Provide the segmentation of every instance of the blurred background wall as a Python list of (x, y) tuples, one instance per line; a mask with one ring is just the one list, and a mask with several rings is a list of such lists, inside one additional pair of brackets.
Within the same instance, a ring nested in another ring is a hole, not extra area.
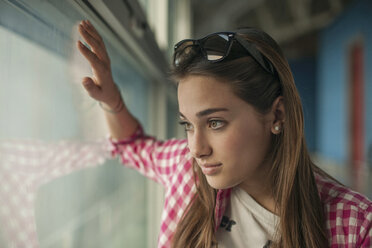
[[(72, 167), (63, 173), (55, 174), (47, 167), (64, 168), (67, 160), (58, 159), (60, 154), (80, 154), (82, 148), (93, 149), (92, 141), (102, 142), (108, 131), (101, 110), (96, 102), (89, 98), (80, 85), (81, 78), (90, 74), (89, 66), (77, 52), (75, 44), (79, 38), (75, 25), (82, 19), (90, 19), (103, 37), (111, 57), (115, 82), (119, 85), (128, 107), (141, 122), (146, 132), (162, 139), (185, 136), (177, 124), (178, 110), (175, 87), (168, 79), (167, 71), (172, 59), (173, 44), (184, 38), (199, 38), (211, 32), (233, 30), (239, 27), (252, 26), (261, 28), (277, 39), (289, 61), (304, 106), (306, 139), (314, 160), (323, 168), (342, 182), (372, 198), (372, 98), (367, 95), (372, 92), (372, 2), (368, 0), (188, 0), (62, 0), (0, 0), (0, 217), (3, 224), (0, 228), (0, 247), (151, 247), (155, 247), (163, 201), (160, 187), (106, 156), (102, 159)], [(32, 188), (35, 178), (50, 178)], [(36, 229), (37, 244), (27, 243)], [(38, 146), (38, 158), (28, 155)], [(16, 149), (25, 151), (7, 160)], [(62, 145), (55, 149), (60, 142), (72, 142), (69, 148)], [(11, 190), (14, 185), (20, 185), (18, 195)], [(30, 199), (30, 205), (22, 205), (24, 198)], [(27, 220), (28, 228), (24, 227), (19, 219)], [(33, 163), (38, 170), (30, 168)], [(40, 161), (49, 161), (41, 166)]]

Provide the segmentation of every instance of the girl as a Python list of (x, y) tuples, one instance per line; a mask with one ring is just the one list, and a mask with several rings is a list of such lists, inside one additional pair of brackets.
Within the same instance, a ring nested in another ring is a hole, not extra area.
[(100, 102), (110, 127), (112, 150), (113, 155), (119, 155), (122, 162), (136, 169), (141, 173), (165, 186), (165, 202), (158, 244), (159, 247), (306, 247), (371, 247), (372, 204), (367, 198), (342, 186), (312, 163), (305, 144), (302, 105), (287, 62), (275, 41), (264, 32), (252, 28), (229, 32), (214, 33), (198, 40), (184, 40), (175, 45), (173, 75), (177, 82), (180, 120), (187, 133), (187, 140), (176, 140), (160, 141), (144, 135), (141, 127), (128, 111), (112, 78), (109, 59), (101, 37), (88, 21), (82, 21), (78, 30), (93, 50), (88, 49), (78, 41), (79, 50), (87, 59), (93, 68), (94, 76), (83, 79), (83, 84), (89, 95)]

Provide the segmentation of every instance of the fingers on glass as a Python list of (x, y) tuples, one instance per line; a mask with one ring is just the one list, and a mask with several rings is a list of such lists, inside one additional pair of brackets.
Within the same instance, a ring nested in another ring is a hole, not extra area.
[(98, 32), (92, 24), (91, 24), (87, 19), (84, 23), (87, 28), (88, 32), (94, 37), (98, 40), (101, 41), (102, 41), (102, 39)]
[(92, 49), (97, 50), (100, 46), (99, 41), (96, 40), (87, 30), (83, 25), (80, 25), (79, 30), (83, 38), (88, 44)]
[(98, 58), (94, 52), (93, 52), (80, 41), (78, 41), (79, 49), (82, 54), (90, 63), (92, 67), (96, 67), (96, 63), (97, 64), (100, 62)]
[(90, 47), (92, 50), (97, 56), (99, 58), (103, 61), (107, 63), (109, 63), (109, 58), (106, 51), (104, 44), (99, 34), (98, 33), (91, 24), (87, 21), (82, 21), (79, 26), (79, 31), (85, 41)]
[(86, 31), (90, 35), (95, 39), (97, 43), (103, 43), (101, 36), (99, 34), (92, 24), (87, 20), (83, 21), (82, 20), (82, 24)]

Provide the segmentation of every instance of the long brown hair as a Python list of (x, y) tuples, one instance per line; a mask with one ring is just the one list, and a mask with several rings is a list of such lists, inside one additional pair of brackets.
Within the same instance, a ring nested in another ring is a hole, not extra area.
[[(304, 134), (304, 125), (302, 105), (288, 63), (284, 57), (280, 48), (272, 38), (262, 31), (252, 28), (250, 33), (239, 34), (255, 46), (275, 67), (277, 74), (272, 75), (264, 71), (251, 56), (241, 52), (242, 56), (224, 60), (216, 63), (210, 63), (199, 56), (194, 58), (183, 65), (174, 68), (173, 75), (176, 81), (189, 75), (202, 75), (214, 77), (230, 84), (234, 92), (237, 96), (253, 106), (259, 112), (264, 114), (270, 110), (275, 99), (279, 96), (283, 96), (285, 111), (285, 120), (283, 124), (282, 132), (278, 135), (272, 135), (272, 146), (270, 152), (271, 164), (270, 177), (272, 194), (279, 210), (280, 221), (277, 232), (277, 239), (270, 247), (327, 247), (328, 243), (325, 228), (325, 219), (322, 204), (320, 200), (314, 176), (314, 172), (326, 175), (311, 160), (306, 145)], [(214, 211), (216, 199), (216, 190), (209, 186), (199, 167), (194, 165), (197, 192), (187, 208), (178, 225), (172, 241), (173, 247), (180, 248), (209, 248), (216, 245)], [(242, 49), (237, 43), (232, 49), (238, 51)]]

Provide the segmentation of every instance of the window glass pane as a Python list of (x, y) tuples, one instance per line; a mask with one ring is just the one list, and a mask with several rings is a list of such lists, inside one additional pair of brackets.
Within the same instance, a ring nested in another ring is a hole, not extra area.
[[(68, 1), (43, 1), (39, 0), (23, 1), (10, 1), (0, 0), (0, 172), (0, 218), (2, 225), (0, 229), (0, 247), (20, 247), (30, 241), (34, 234), (32, 223), (36, 221), (38, 241), (41, 247), (146, 247), (146, 183), (144, 178), (137, 173), (120, 165), (117, 160), (110, 160), (97, 143), (102, 141), (107, 133), (101, 108), (84, 91), (80, 83), (82, 77), (90, 74), (88, 64), (75, 52), (76, 32), (74, 25), (77, 21), (88, 18), (82, 14)], [(134, 114), (144, 125), (145, 130), (149, 128), (147, 124), (148, 84), (141, 72), (140, 68), (135, 68), (109, 41), (113, 37), (104, 37), (111, 57), (114, 79), (119, 85), (127, 105)], [(85, 151), (95, 151), (90, 161), (82, 158), (90, 158)], [(20, 150), (22, 155), (15, 156)], [(34, 156), (36, 150), (39, 156)]]

